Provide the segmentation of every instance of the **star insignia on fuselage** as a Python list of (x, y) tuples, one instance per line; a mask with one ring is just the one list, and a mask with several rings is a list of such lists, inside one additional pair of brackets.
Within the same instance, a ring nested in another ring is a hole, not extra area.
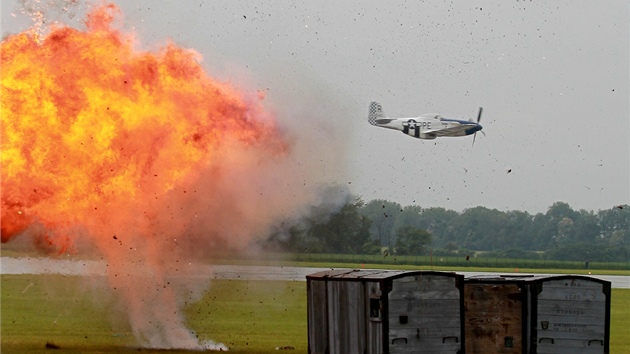
[(403, 123), (403, 126), (410, 127), (408, 128), (413, 129), (417, 128), (417, 122), (413, 121), (408, 121)]

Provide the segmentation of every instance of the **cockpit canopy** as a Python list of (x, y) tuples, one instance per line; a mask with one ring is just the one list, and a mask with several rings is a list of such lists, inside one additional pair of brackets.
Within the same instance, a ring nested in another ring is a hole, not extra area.
[(444, 119), (443, 118), (441, 115), (434, 113), (426, 113), (428, 114), (423, 114), (419, 117), (426, 118), (430, 118), (440, 120)]

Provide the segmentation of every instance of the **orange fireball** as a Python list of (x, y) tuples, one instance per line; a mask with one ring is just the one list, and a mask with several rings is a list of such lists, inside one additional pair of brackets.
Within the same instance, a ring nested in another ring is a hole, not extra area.
[(276, 156), (286, 151), (287, 146), (271, 115), (264, 110), (259, 97), (248, 97), (229, 85), (210, 78), (199, 64), (199, 53), (170, 44), (158, 52), (141, 52), (133, 49), (134, 38), (112, 28), (111, 22), (118, 9), (115, 5), (107, 4), (93, 11), (87, 18), (85, 31), (66, 27), (54, 28), (42, 39), (30, 32), (7, 37), (1, 44), (1, 132), (2, 242), (6, 242), (33, 225), (42, 226), (45, 240), (60, 251), (70, 246), (64, 234), (76, 227), (85, 227), (94, 234), (91, 225), (100, 225), (111, 217), (112, 213), (139, 208), (181, 186), (230, 152), (228, 146), (266, 151), (266, 156)]

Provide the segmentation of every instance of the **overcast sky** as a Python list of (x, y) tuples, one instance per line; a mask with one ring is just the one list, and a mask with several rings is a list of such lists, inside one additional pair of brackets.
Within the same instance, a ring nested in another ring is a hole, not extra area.
[[(321, 180), (339, 182), (367, 201), (378, 198), (421, 207), (443, 207), (460, 211), (473, 206), (544, 213), (556, 200), (565, 202), (575, 209), (599, 210), (630, 202), (630, 55), (629, 1), (515, 1), (273, 1), (147, 1), (114, 2), (122, 8), (123, 28), (136, 33), (141, 50), (157, 50), (169, 40), (200, 53), (209, 75), (233, 82), (247, 89), (267, 91), (267, 104), (283, 123), (318, 142), (301, 147), (301, 152), (320, 162)], [(399, 132), (373, 127), (367, 123), (368, 104), (373, 100), (379, 101), (389, 116), (415, 116), (425, 113), (439, 113), (448, 118), (464, 119), (475, 118), (479, 105), (485, 108), (482, 123), (486, 136), (479, 134), (473, 147), (472, 137), (417, 140)], [(24, 13), (26, 1), (2, 2), (2, 36), (23, 31), (34, 23)], [(62, 8), (71, 1), (43, 0), (58, 9), (48, 11), (49, 22), (58, 20), (83, 30), (84, 2)]]

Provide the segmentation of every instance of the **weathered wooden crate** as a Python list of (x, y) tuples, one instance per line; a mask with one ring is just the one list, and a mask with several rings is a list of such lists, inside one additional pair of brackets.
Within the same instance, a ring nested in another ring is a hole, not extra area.
[(463, 276), (454, 273), (440, 272), (368, 270), (333, 270), (307, 275), (308, 346), (310, 354), (322, 354), (443, 353), (464, 353), (463, 313)]
[(512, 353), (609, 353), (610, 309), (610, 282), (591, 277), (571, 275), (559, 276), (485, 276), (469, 277), (465, 279), (464, 298), (466, 349), (467, 354)]

